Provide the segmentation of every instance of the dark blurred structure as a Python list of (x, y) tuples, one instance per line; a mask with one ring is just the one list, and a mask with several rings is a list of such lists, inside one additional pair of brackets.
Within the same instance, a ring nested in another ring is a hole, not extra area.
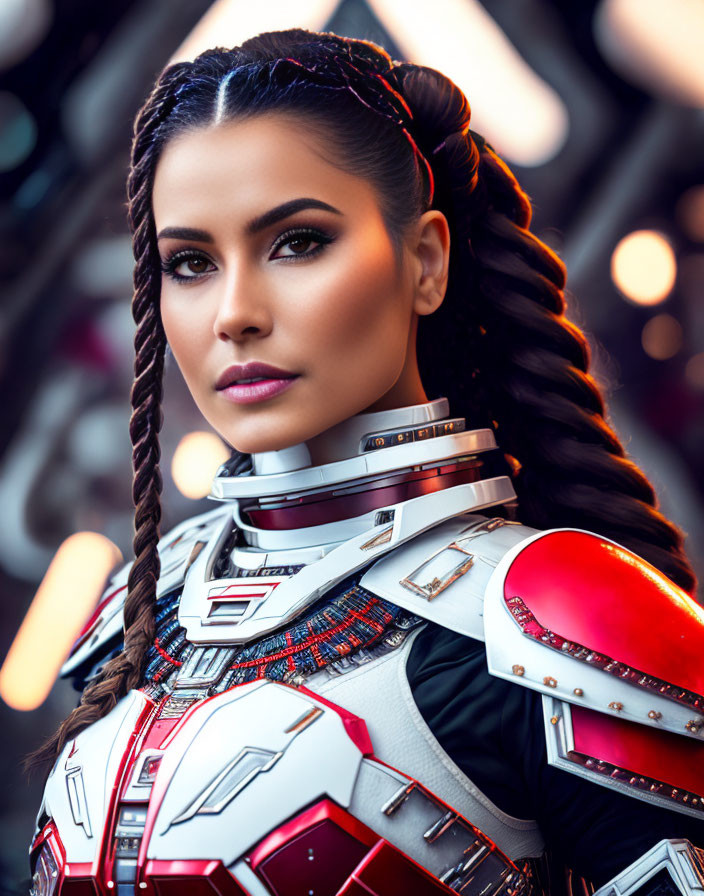
[[(210, 0), (116, 0), (97, 4), (88, 0), (6, 0), (0, 19), (0, 265), (4, 284), (0, 309), (0, 585), (3, 601), (0, 656), (4, 656), (57, 546), (74, 531), (88, 529), (106, 534), (129, 556), (131, 536), (130, 461), (127, 428), (131, 374), (131, 249), (125, 221), (124, 187), (133, 116), (155, 76), (206, 11)], [(704, 111), (686, 98), (659, 95), (618, 74), (607, 61), (595, 24), (604, 3), (549, 0), (485, 0), (483, 6), (525, 62), (555, 93), (566, 107), (568, 126), (563, 145), (550, 160), (528, 166), (508, 159), (535, 204), (534, 230), (564, 258), (569, 268), (572, 316), (590, 334), (600, 377), (611, 397), (614, 420), (632, 454), (654, 480), (665, 512), (689, 533), (688, 547), (700, 575), (704, 576), (704, 174)], [(19, 759), (68, 711), (76, 697), (60, 683), (40, 709), (22, 714), (0, 703), (0, 723), (4, 731), (1, 773), (6, 786), (0, 821), (0, 892), (14, 892), (27, 874), (26, 853), (42, 782), (27, 786), (18, 771)], [(665, 234), (678, 270), (665, 306), (626, 302), (609, 274), (613, 251), (622, 236), (643, 228)], [(165, 528), (208, 506), (184, 498), (168, 475), (169, 464), (181, 435), (204, 427), (175, 369), (168, 369), (164, 432)], [(384, 44), (395, 58), (414, 57), (378, 1), (345, 0), (330, 3), (325, 27), (338, 32)], [(406, 9), (436, 17), (442, 5), (409, 0)]]

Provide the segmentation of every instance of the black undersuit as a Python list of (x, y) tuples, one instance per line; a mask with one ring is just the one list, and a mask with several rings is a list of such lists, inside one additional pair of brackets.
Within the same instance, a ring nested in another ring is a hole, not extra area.
[(488, 674), (484, 644), (430, 623), (416, 637), (408, 659), (407, 673), (414, 699), (426, 723), (449, 756), (496, 806), (513, 817), (537, 820), (550, 854), (598, 887), (617, 874), (662, 839), (686, 838), (699, 847), (704, 847), (704, 821), (613, 791), (576, 775), (549, 766), (547, 762), (541, 694)]

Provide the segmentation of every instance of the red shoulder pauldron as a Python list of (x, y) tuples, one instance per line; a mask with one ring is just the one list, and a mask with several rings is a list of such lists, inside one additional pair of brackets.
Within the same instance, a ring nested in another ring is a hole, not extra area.
[(502, 559), (487, 588), (485, 614), (487, 648), (490, 672), (543, 692), (550, 763), (646, 799), (704, 818), (704, 609), (659, 571), (624, 547), (599, 536), (579, 530), (551, 530), (524, 541)]

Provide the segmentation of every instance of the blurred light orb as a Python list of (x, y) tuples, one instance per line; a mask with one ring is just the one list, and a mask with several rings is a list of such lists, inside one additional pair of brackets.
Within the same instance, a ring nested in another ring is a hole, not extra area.
[(641, 338), (644, 351), (652, 358), (656, 360), (666, 360), (675, 356), (681, 348), (683, 343), (683, 333), (682, 326), (672, 315), (663, 313), (657, 315), (649, 320), (643, 328)]
[(36, 143), (37, 131), (35, 120), (22, 102), (15, 94), (5, 91), (0, 91), (0, 172), (11, 171), (21, 164), (31, 153)]
[(42, 581), (19, 629), (0, 671), (0, 696), (11, 708), (27, 711), (37, 708), (45, 700), (55, 681), (61, 667), (78, 635), (101, 597), (108, 575), (122, 559), (121, 551), (107, 538), (95, 532), (80, 532), (69, 537), (59, 547)]
[(627, 79), (654, 94), (684, 105), (704, 108), (704, 54), (702, 50), (704, 31), (704, 4), (699, 0), (602, 0), (594, 18), (594, 29), (596, 41), (602, 53), (612, 67)]
[(676, 209), (676, 215), (681, 228), (690, 239), (696, 242), (704, 242), (704, 185), (698, 185), (688, 189), (679, 199)]
[(7, 69), (26, 58), (45, 37), (53, 20), (53, 4), (48, 0), (3, 0), (0, 4), (0, 69)]
[(172, 461), (171, 470), (173, 480), (179, 490), (185, 497), (196, 500), (204, 497), (210, 492), (211, 484), (217, 470), (231, 456), (228, 448), (216, 434), (208, 432), (192, 432), (183, 437), (177, 447)]
[(677, 272), (677, 266), (673, 250), (667, 239), (660, 233), (650, 230), (641, 230), (630, 233), (620, 240), (612, 254), (611, 263), (611, 274), (614, 284), (628, 300), (640, 305), (654, 305), (663, 301), (670, 293), (674, 285)]
[(691, 357), (688, 362), (685, 369), (685, 377), (689, 385), (698, 390), (704, 392), (704, 351)]

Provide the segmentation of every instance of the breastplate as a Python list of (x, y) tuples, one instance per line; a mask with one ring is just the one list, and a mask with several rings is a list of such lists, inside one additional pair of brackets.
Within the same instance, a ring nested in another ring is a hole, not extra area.
[[(224, 648), (197, 648), (179, 677), (183, 686), (157, 702), (141, 691), (133, 691), (106, 716), (66, 745), (46, 785), (42, 827), (34, 847), (38, 854), (34, 893), (44, 896), (82, 892), (150, 893), (293, 894), (490, 892), (509, 896), (529, 891), (529, 878), (513, 860), (540, 853), (541, 842), (534, 823), (509, 818), (492, 805), (446, 756), (404, 694), (405, 661), (413, 636), (402, 646), (340, 677), (312, 679), (305, 687), (264, 680), (248, 682), (207, 698), (206, 689), (231, 658)], [(368, 706), (367, 721), (347, 707)]]

